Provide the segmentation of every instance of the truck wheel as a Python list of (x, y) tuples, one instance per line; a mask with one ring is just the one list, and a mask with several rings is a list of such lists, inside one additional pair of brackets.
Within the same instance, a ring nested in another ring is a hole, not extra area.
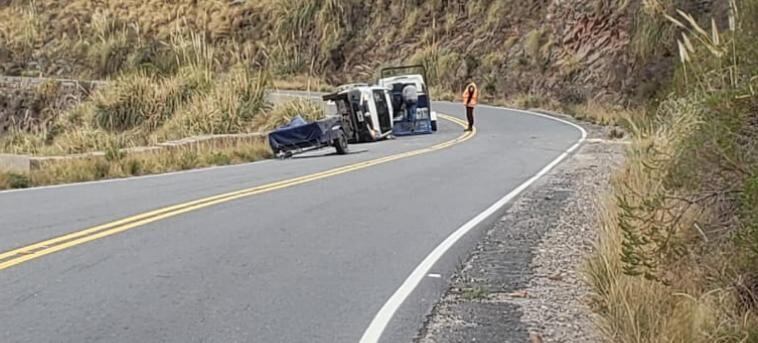
[(340, 155), (344, 155), (348, 153), (349, 152), (348, 141), (346, 136), (345, 135), (344, 131), (340, 131), (337, 138), (334, 143), (335, 148), (338, 154)]
[(431, 121), (431, 127), (432, 131), (436, 132), (437, 130), (437, 121), (435, 120), (436, 121)]

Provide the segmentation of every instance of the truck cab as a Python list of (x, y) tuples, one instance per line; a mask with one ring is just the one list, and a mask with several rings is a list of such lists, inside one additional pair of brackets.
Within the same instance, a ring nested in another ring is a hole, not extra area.
[[(392, 106), (394, 114), (393, 119), (393, 133), (398, 136), (421, 134), (428, 134), (437, 130), (437, 117), (431, 106), (431, 96), (427, 85), (425, 68), (421, 66), (404, 66), (400, 67), (385, 68), (381, 72), (381, 78), (377, 81), (378, 86), (385, 88), (390, 93)], [(412, 93), (418, 94), (416, 103), (408, 102), (404, 95), (408, 87), (414, 87)], [(415, 114), (411, 113), (415, 108)]]
[(361, 84), (352, 84), (338, 87), (337, 92), (323, 96), (323, 100), (335, 106), (336, 115), (343, 118), (343, 127), (351, 143), (370, 142), (381, 140), (390, 136), (393, 131), (393, 110), (390, 95), (386, 88)]

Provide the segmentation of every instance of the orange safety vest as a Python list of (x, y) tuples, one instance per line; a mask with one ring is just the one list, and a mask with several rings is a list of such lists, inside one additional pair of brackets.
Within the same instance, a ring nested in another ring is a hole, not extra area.
[[(468, 107), (476, 107), (478, 104), (479, 91), (475, 83), (472, 83), (465, 87), (465, 88), (463, 92), (462, 99), (464, 104)], [(469, 89), (472, 85), (474, 89), (474, 90), (473, 94), (469, 95)], [(470, 102), (469, 100), (469, 96), (471, 96)], [(468, 105), (467, 103), (468, 100)]]

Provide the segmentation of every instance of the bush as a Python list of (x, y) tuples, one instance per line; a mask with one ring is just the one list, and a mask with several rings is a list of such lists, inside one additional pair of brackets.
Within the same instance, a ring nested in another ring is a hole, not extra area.
[(3, 176), (6, 180), (5, 182), (8, 188), (14, 189), (27, 188), (31, 186), (31, 181), (28, 175), (22, 174), (12, 173), (8, 173)]
[(181, 170), (187, 170), (192, 169), (197, 167), (199, 163), (199, 158), (198, 154), (194, 151), (189, 150), (185, 150), (180, 153), (178, 161), (178, 168)]
[(126, 156), (126, 152), (123, 151), (123, 147), (122, 143), (117, 140), (112, 140), (106, 148), (104, 158), (105, 156), (106, 161), (111, 162), (115, 162), (123, 160)]
[(227, 154), (220, 152), (213, 152), (207, 159), (207, 163), (211, 165), (220, 166), (228, 165), (232, 163), (231, 156), (230, 158)]
[(126, 164), (124, 169), (125, 169), (128, 174), (128, 175), (137, 176), (142, 175), (144, 168), (142, 161), (135, 159), (130, 159), (125, 162)]

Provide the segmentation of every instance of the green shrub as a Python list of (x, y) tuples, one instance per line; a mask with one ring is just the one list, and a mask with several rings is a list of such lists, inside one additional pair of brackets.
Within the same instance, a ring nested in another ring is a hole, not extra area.
[(7, 182), (9, 187), (13, 189), (26, 188), (31, 187), (31, 181), (28, 175), (22, 174), (12, 173), (7, 174), (8, 181)]
[(103, 179), (107, 178), (110, 175), (111, 165), (109, 162), (101, 159), (96, 159), (93, 165), (93, 175), (84, 175), (82, 179), (76, 181), (86, 181), (94, 179), (94, 180)]
[(123, 149), (123, 145), (117, 140), (112, 140), (106, 148), (104, 158), (105, 156), (106, 161), (111, 162), (115, 162), (123, 160), (126, 156), (126, 152)]
[(120, 77), (107, 87), (94, 96), (94, 117), (97, 127), (112, 131), (126, 131), (137, 127), (144, 123), (149, 117), (158, 111), (157, 94), (157, 86), (158, 80), (153, 76), (141, 72)]
[(178, 168), (181, 170), (187, 170), (192, 169), (197, 167), (199, 163), (199, 157), (197, 152), (190, 150), (185, 150), (180, 153), (178, 161)]
[(218, 166), (228, 165), (232, 163), (232, 160), (230, 156), (222, 152), (213, 152), (208, 156), (207, 161), (208, 164)]
[(487, 289), (480, 286), (475, 287), (467, 288), (463, 290), (463, 294), (462, 295), (464, 299), (471, 301), (479, 301), (487, 299), (489, 297), (489, 293)]
[(124, 168), (129, 175), (137, 176), (142, 175), (144, 168), (142, 161), (141, 161), (137, 159), (130, 159), (125, 162), (126, 166)]

